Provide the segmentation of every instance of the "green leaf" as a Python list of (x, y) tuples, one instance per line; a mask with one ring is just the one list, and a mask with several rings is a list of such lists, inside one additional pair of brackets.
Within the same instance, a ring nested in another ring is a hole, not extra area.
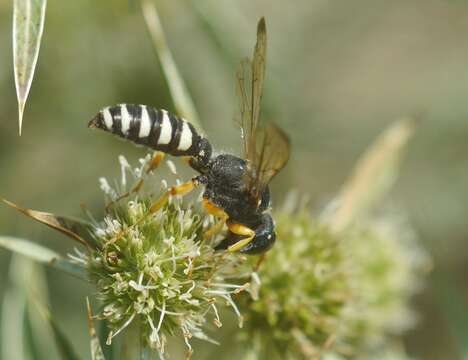
[[(44, 331), (44, 321), (36, 307), (37, 303), (49, 306), (49, 297), (46, 274), (42, 265), (32, 261), (22, 256), (14, 255), (30, 266), (22, 266), (23, 277), (27, 279), (24, 284), (24, 289), (27, 294), (27, 313), (26, 322), (27, 330), (26, 335), (35, 359), (45, 359), (56, 358), (56, 351), (53, 355), (51, 350), (55, 347), (52, 331)], [(29, 268), (33, 270), (25, 272)]]
[(52, 250), (27, 240), (14, 237), (0, 236), (0, 246), (15, 253), (20, 254), (40, 263), (46, 264), (54, 268), (61, 270), (81, 279), (87, 280), (85, 269), (65, 259)]
[(57, 347), (60, 355), (63, 360), (78, 360), (80, 359), (73, 348), (73, 346), (50, 313), (49, 310), (38, 302), (35, 303), (39, 311), (48, 322), (52, 330)]
[(404, 118), (394, 123), (379, 136), (368, 148), (359, 160), (350, 179), (345, 184), (342, 189), (338, 198), (338, 208), (331, 220), (331, 226), (336, 231), (341, 231), (354, 221), (356, 218), (369, 212), (376, 203), (386, 194), (393, 184), (397, 177), (402, 153), (406, 145), (413, 134), (415, 129), (415, 120), (411, 118)]
[(7, 288), (4, 296), (4, 300), (2, 310), (2, 347), (3, 352), (0, 357), (3, 359), (45, 359), (55, 358), (53, 348), (53, 340), (49, 331), (44, 331), (43, 319), (39, 317), (35, 307), (31, 306), (37, 303), (48, 303), (48, 296), (47, 285), (43, 267), (23, 256), (13, 254), (10, 264), (10, 268)]
[(91, 354), (92, 360), (105, 360), (105, 357), (98, 337), (94, 326), (92, 310), (89, 301), (88, 297), (86, 300), (87, 306), (88, 327), (91, 339), (90, 342), (91, 350)]
[(163, 28), (155, 5), (151, 0), (142, 0), (141, 2), (143, 15), (157, 54), (161, 63), (162, 69), (169, 87), (172, 98), (178, 114), (179, 115), (189, 121), (201, 130), (201, 126), (197, 112), (184, 82), (179, 72), (167, 43)]
[(46, 6), (47, 0), (14, 0), (13, 21), (13, 42), (14, 72), (16, 89), (18, 102), (19, 120), (19, 132), (21, 136), (22, 123), (24, 108), (30, 89), (38, 57), (44, 24)]
[(79, 242), (88, 248), (96, 248), (99, 246), (91, 235), (92, 231), (92, 225), (84, 221), (62, 216), (40, 211), (24, 208), (21, 207), (3, 198), (4, 203), (25, 215), (60, 232), (74, 240)]

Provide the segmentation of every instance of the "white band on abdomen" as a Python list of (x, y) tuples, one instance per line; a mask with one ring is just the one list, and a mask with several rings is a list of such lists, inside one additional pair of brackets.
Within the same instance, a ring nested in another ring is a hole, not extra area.
[(105, 126), (106, 126), (108, 130), (112, 130), (113, 124), (113, 119), (108, 106), (102, 110)]
[(192, 132), (188, 124), (184, 121), (182, 121), (182, 127), (179, 144), (177, 149), (180, 151), (183, 151), (187, 150), (191, 147), (192, 143)]
[(145, 138), (149, 136), (151, 129), (151, 122), (146, 106), (142, 106), (142, 109), (139, 133), (139, 138)]
[(121, 130), (124, 135), (127, 135), (130, 127), (131, 117), (127, 109), (127, 107), (125, 104), (121, 104), (123, 105), (120, 105), (121, 115)]
[(161, 124), (161, 129), (160, 136), (158, 140), (158, 144), (161, 145), (165, 145), (170, 143), (172, 135), (172, 127), (171, 122), (169, 118), (169, 116), (166, 110), (162, 110), (163, 116)]

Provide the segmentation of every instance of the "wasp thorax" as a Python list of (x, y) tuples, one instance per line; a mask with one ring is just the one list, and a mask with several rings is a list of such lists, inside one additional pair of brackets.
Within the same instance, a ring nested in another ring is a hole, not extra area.
[(246, 161), (233, 155), (227, 154), (221, 154), (216, 157), (213, 161), (210, 171), (210, 175), (212, 175), (216, 180), (219, 185), (224, 185), (230, 187), (239, 184), (243, 183), (243, 179), (245, 174), (246, 168)]

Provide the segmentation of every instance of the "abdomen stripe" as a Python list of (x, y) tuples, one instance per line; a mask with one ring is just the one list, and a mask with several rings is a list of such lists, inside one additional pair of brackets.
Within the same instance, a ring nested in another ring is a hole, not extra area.
[(173, 122), (168, 113), (166, 110), (162, 110), (162, 116), (161, 129), (160, 136), (158, 140), (158, 144), (161, 145), (165, 145), (170, 144), (171, 141), (173, 136), (173, 129), (174, 125), (176, 126), (177, 124)]
[(127, 139), (137, 144), (143, 145), (174, 155), (186, 155), (193, 156), (198, 155), (201, 137), (190, 123), (164, 110), (159, 110), (143, 105), (123, 104), (102, 109), (90, 123), (89, 126), (99, 128), (112, 133), (122, 138)]

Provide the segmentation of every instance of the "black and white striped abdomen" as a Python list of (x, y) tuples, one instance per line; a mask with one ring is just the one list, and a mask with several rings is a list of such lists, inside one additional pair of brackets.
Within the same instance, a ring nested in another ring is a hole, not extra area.
[(199, 154), (201, 137), (190, 123), (164, 110), (160, 110), (144, 105), (121, 104), (121, 105), (103, 108), (89, 123), (89, 127), (95, 127), (112, 133), (122, 138), (127, 139), (137, 144), (143, 145), (173, 155), (182, 155), (195, 156)]

